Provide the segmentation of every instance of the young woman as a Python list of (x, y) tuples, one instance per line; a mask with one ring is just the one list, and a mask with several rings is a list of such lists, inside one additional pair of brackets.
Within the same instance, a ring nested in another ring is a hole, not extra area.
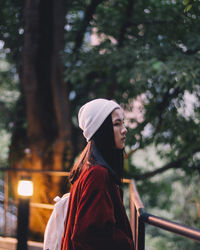
[(127, 250), (134, 249), (131, 228), (125, 210), (122, 199), (121, 185), (123, 174), (123, 151), (125, 144), (126, 129), (124, 125), (124, 118), (123, 111), (117, 103), (111, 100), (101, 99), (96, 99), (83, 105), (78, 113), (79, 127), (83, 130), (83, 134), (88, 143), (75, 164), (72, 169), (70, 177), (71, 185), (69, 204), (61, 248), (63, 250), (118, 250)]

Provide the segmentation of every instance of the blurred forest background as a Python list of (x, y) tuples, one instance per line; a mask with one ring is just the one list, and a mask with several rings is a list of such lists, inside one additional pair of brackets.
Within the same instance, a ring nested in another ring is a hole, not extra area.
[[(200, 157), (200, 1), (156, 0), (50, 0), (0, 0), (0, 165), (15, 168), (62, 170), (68, 171), (85, 143), (77, 123), (77, 113), (81, 105), (94, 98), (101, 97), (117, 100), (125, 109), (128, 130), (126, 150), (127, 156), (125, 163), (125, 177), (134, 178), (147, 211), (193, 227), (200, 228), (200, 191), (199, 187)], [(174, 249), (197, 249), (200, 244), (147, 227), (147, 239), (146, 246), (147, 250)], [(52, 197), (67, 191), (66, 179), (46, 177), (38, 174), (33, 176), (34, 186), (34, 200), (43, 203), (52, 203)], [(36, 236), (43, 230), (48, 216), (41, 212), (37, 216), (36, 221), (31, 221), (32, 234)]]

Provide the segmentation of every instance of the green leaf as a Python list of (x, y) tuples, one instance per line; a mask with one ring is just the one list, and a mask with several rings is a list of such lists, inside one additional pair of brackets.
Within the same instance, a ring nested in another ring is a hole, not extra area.
[(188, 5), (189, 4), (191, 0), (183, 0), (183, 4), (186, 5)]
[(189, 11), (192, 7), (192, 4), (189, 4), (184, 10), (185, 13)]

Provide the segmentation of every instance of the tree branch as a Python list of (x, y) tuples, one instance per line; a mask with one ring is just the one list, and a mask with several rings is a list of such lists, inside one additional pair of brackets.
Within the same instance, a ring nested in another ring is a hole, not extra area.
[(134, 153), (141, 148), (139, 147), (132, 149), (127, 153), (126, 152), (124, 158), (127, 159)]
[(137, 175), (134, 176), (134, 180), (141, 180), (149, 178), (154, 176), (158, 174), (160, 174), (168, 170), (173, 168), (175, 169), (182, 168), (181, 163), (188, 158), (185, 158), (187, 157), (183, 158), (173, 162), (171, 162), (162, 167), (152, 171), (147, 172), (143, 174)]
[[(183, 168), (181, 169), (186, 168), (181, 165), (191, 156), (186, 156), (181, 158), (180, 158), (172, 162), (168, 163), (162, 167), (152, 171), (148, 171), (148, 172), (142, 174), (136, 175), (133, 177), (135, 181), (136, 180), (143, 180), (154, 176), (158, 174), (160, 174), (170, 169), (174, 169)], [(192, 151), (192, 155), (200, 151), (200, 147), (197, 148)]]
[(92, 0), (90, 4), (87, 7), (85, 13), (84, 18), (83, 20), (80, 28), (75, 39), (75, 43), (73, 51), (75, 54), (78, 51), (82, 44), (83, 43), (84, 35), (89, 24), (92, 19), (93, 16), (96, 10), (97, 6), (103, 2), (105, 0)]
[(192, 50), (188, 50), (184, 53), (187, 55), (193, 55), (200, 51), (200, 47), (195, 48), (197, 49)]
[[(164, 111), (169, 105), (170, 100), (177, 96), (179, 92), (179, 88), (177, 87), (171, 95), (169, 91), (171, 87), (170, 85), (167, 92), (164, 94), (162, 102), (158, 104), (155, 105), (157, 106), (153, 109), (158, 111), (158, 113), (156, 117), (158, 117), (158, 123), (156, 127), (155, 126), (155, 131), (152, 136), (153, 137), (159, 130), (162, 124), (163, 118), (162, 120), (162, 115)], [(126, 154), (126, 158), (128, 158), (139, 149), (142, 149), (144, 146), (145, 145), (143, 144), (147, 145), (146, 143), (143, 143), (142, 139), (140, 142), (140, 146), (138, 148), (131, 150)], [(146, 118), (142, 123), (138, 123), (138, 126), (135, 128), (140, 131), (143, 130), (146, 125), (152, 121), (150, 119), (149, 122)], [(149, 145), (149, 142), (148, 143)]]
[(162, 103), (161, 103), (157, 105), (158, 115), (159, 121), (154, 133), (154, 135), (158, 132), (162, 124), (163, 118), (162, 120), (162, 115), (164, 111), (169, 105), (170, 101), (174, 98), (177, 97), (180, 89), (179, 87), (175, 88), (173, 93), (171, 95), (170, 92), (169, 93), (171, 86), (169, 86), (168, 91), (164, 94)]

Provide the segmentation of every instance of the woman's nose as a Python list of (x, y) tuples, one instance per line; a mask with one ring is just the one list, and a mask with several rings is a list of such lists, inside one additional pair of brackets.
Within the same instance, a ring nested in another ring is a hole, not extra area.
[(123, 133), (121, 134), (126, 134), (127, 132), (127, 130), (125, 126), (123, 124), (123, 128), (121, 132)]

